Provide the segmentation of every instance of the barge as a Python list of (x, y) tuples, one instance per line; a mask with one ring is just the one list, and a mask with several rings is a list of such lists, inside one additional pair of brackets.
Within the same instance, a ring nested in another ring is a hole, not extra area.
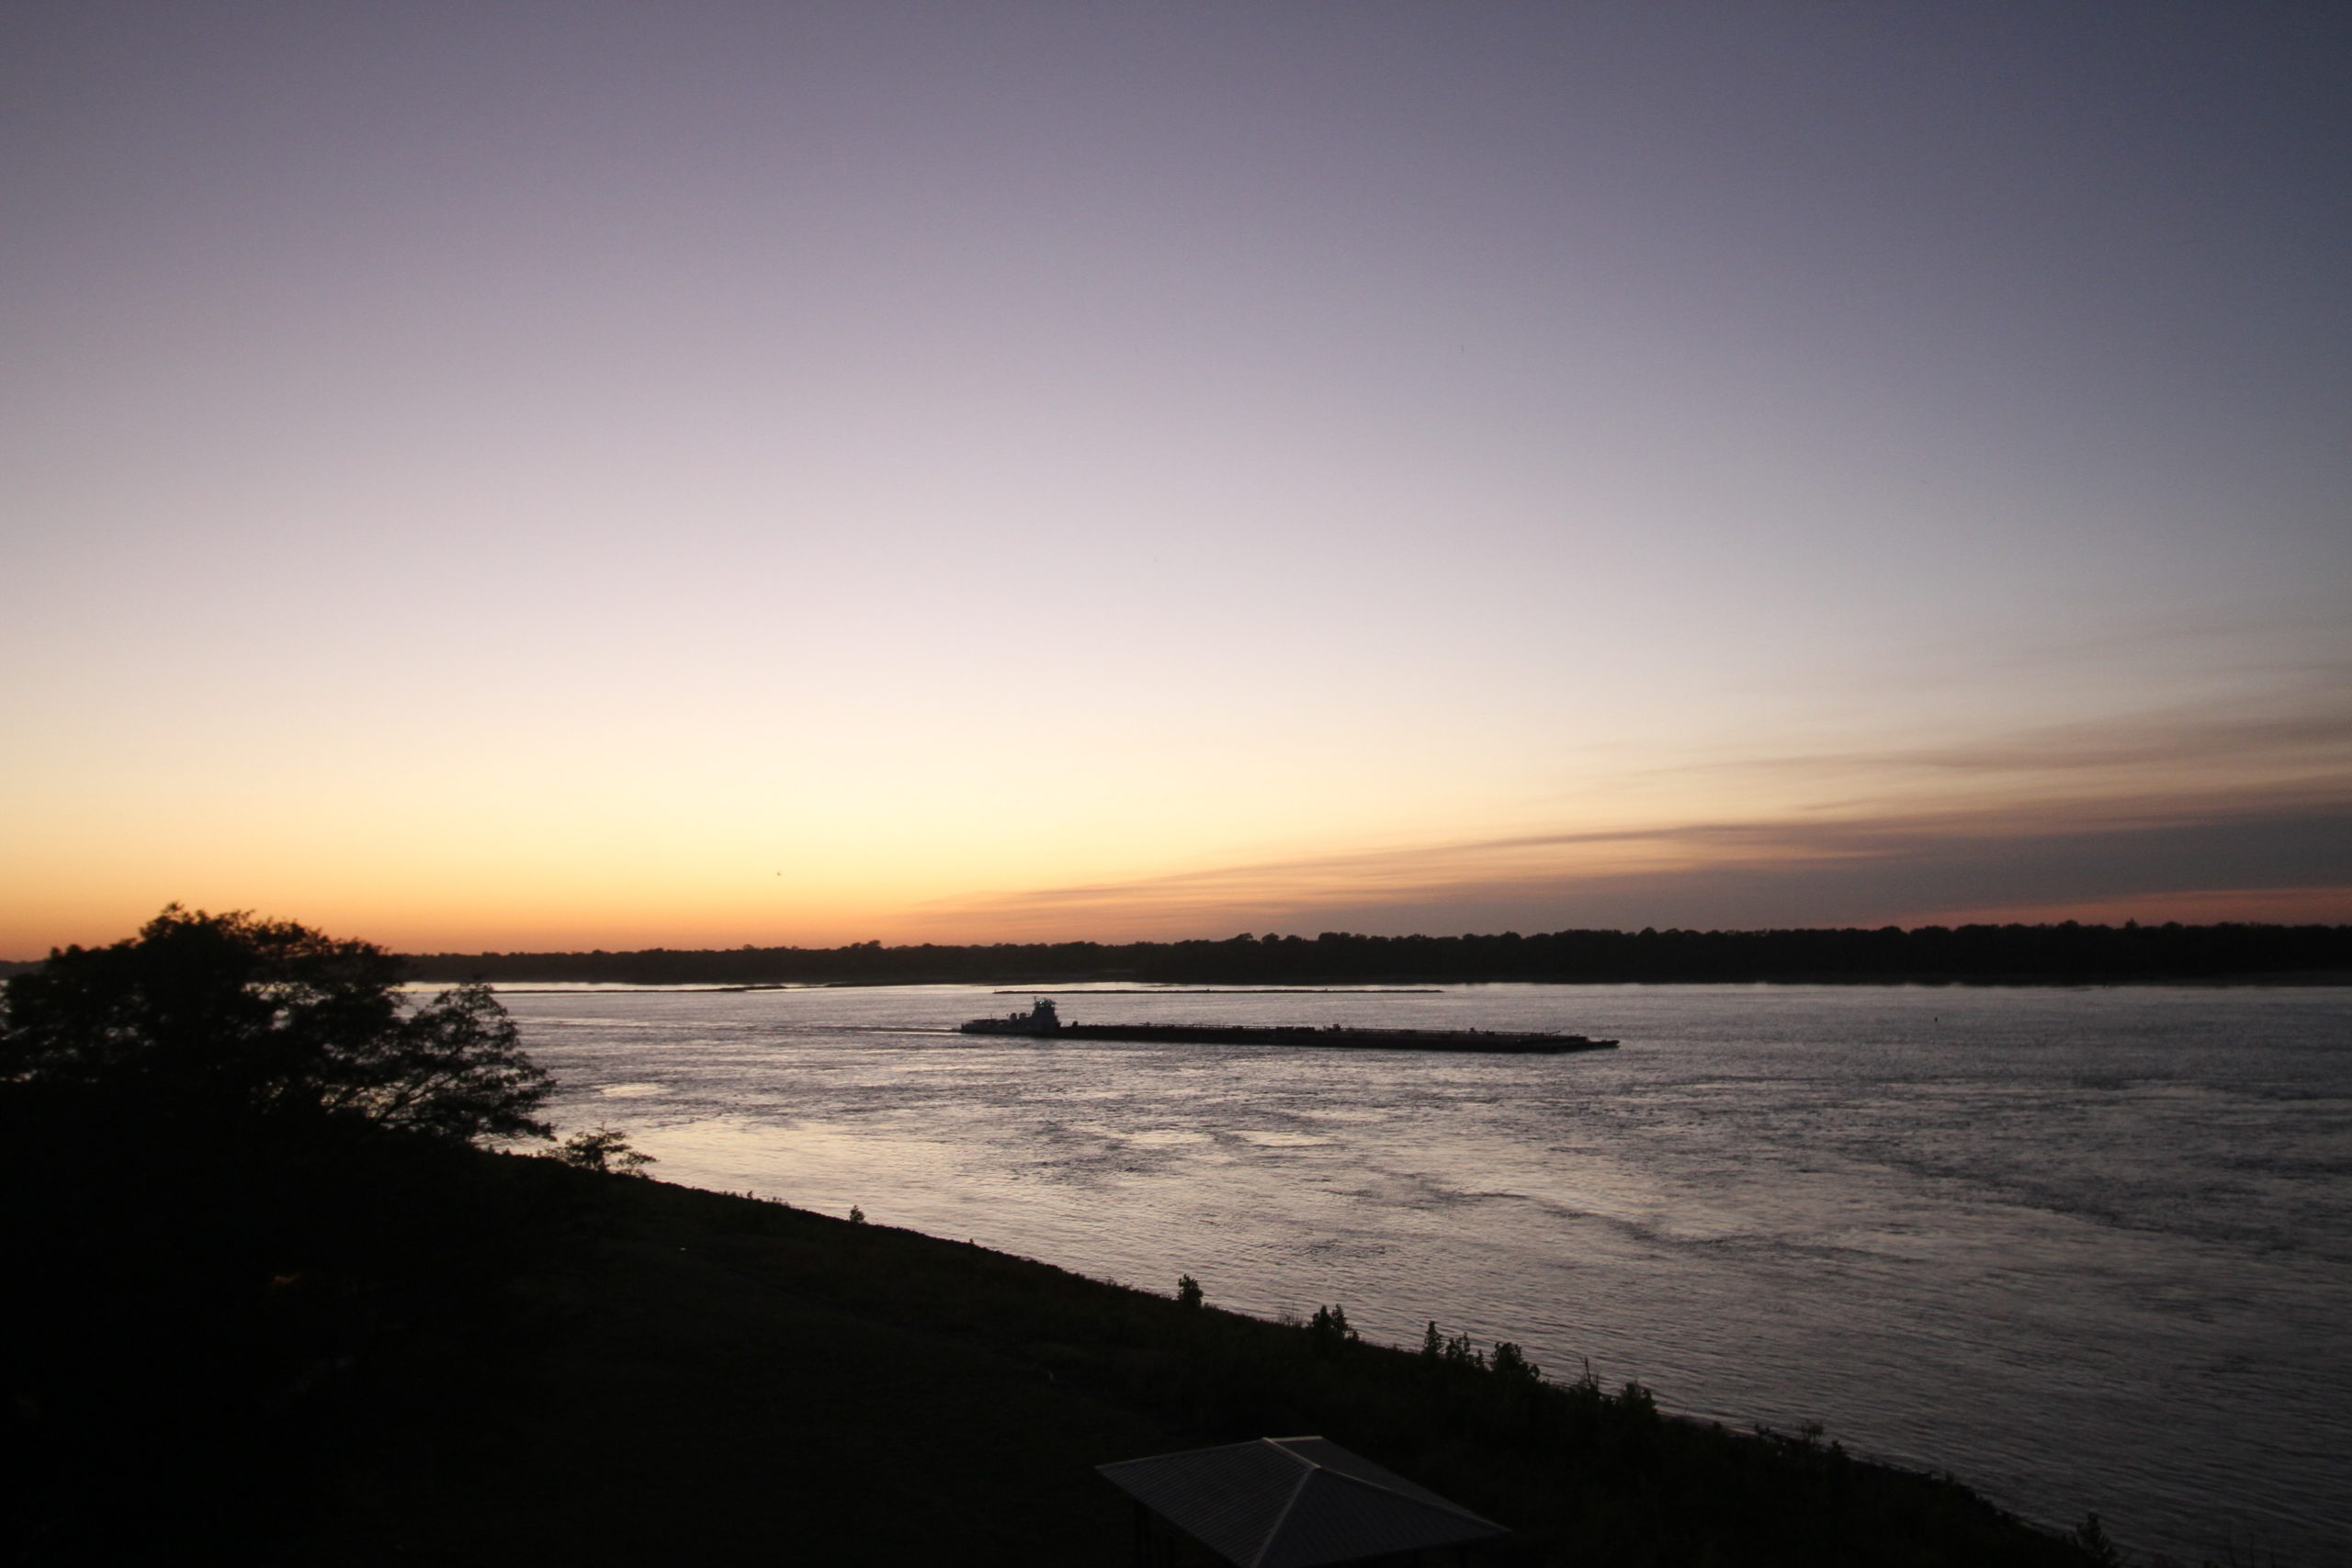
[(1027, 1012), (969, 1021), (960, 1026), (959, 1032), (1069, 1040), (1092, 1040), (1162, 1043), (1227, 1044), (1511, 1054), (1554, 1054), (1616, 1048), (1619, 1042), (1572, 1034), (1535, 1032), (1369, 1028), (1336, 1025), (1317, 1027), (1201, 1024), (1077, 1024), (1061, 1021), (1054, 1000), (1040, 998)]

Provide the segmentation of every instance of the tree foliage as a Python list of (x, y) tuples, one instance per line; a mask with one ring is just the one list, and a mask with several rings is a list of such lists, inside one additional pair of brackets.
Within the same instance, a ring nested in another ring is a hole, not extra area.
[(55, 950), (40, 968), (9, 978), (0, 1016), (0, 1084), (75, 1087), (174, 1107), (187, 1116), (234, 1122), (334, 1118), (458, 1143), (550, 1135), (537, 1113), (552, 1082), (522, 1051), (516, 1028), (484, 985), (458, 985), (421, 1008), (404, 1009), (398, 988), (402, 961), (369, 942), (334, 939), (298, 924), (234, 913), (213, 915), (170, 906), (133, 937), (103, 948)]
[(645, 1167), (657, 1162), (655, 1157), (631, 1147), (624, 1131), (601, 1124), (593, 1129), (575, 1132), (548, 1155), (563, 1164), (599, 1172), (641, 1177)]

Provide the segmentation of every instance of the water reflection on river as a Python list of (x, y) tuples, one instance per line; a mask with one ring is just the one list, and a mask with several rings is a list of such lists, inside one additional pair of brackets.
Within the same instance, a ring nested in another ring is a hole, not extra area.
[(1073, 1019), (1549, 1028), (1622, 1037), (1621, 1052), (1540, 1058), (1023, 1041), (940, 1033), (958, 1020), (1026, 1000), (945, 987), (723, 993), (507, 993), (534, 1054), (562, 1077), (561, 1122), (625, 1125), (669, 1179), (766, 1195), (991, 1246), (1162, 1290), (1190, 1271), (1216, 1303), (1265, 1314), (1337, 1301), (1372, 1338), (1417, 1340), (1424, 1320), (1521, 1343), (1552, 1371), (1640, 1379), (1671, 1409), (1787, 1427), (1815, 1419), (1857, 1450), (1961, 1474), (2030, 1517), (2070, 1525), (2096, 1507), (2126, 1541), (2193, 1558), (2260, 1548), (2302, 1564), (2352, 1560), (2343, 1455), (2352, 1451), (2352, 995), (2341, 991), (1472, 987), (1423, 995), (1058, 995)]

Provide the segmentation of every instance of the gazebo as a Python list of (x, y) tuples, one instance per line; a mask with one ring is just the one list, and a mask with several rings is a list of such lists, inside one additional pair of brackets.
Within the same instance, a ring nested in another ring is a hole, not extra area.
[(1508, 1534), (1501, 1527), (1319, 1437), (1261, 1439), (1102, 1465), (1097, 1471), (1136, 1503), (1136, 1561), (1149, 1568), (1175, 1568), (1189, 1540), (1233, 1568), (1315, 1568), (1340, 1564), (1458, 1562), (1467, 1546)]

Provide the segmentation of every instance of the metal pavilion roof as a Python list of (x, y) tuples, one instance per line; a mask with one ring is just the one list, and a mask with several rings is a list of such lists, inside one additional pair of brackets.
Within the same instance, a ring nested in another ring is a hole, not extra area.
[(1153, 1512), (1240, 1568), (1309, 1568), (1502, 1536), (1506, 1529), (1317, 1436), (1259, 1440), (1097, 1466), (1097, 1472)]

